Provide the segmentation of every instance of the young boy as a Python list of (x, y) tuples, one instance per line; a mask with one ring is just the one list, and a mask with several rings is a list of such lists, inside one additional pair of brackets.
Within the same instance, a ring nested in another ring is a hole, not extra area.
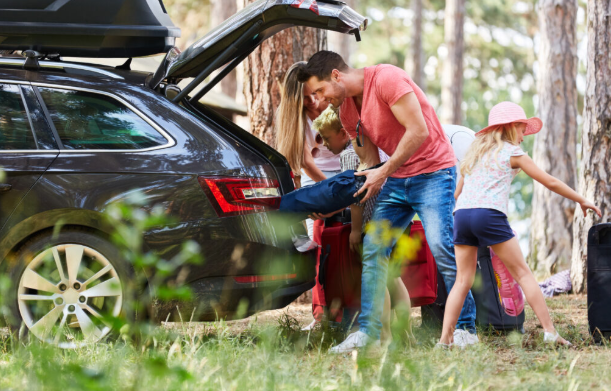
[[(373, 166), (387, 160), (388, 156), (382, 152), (366, 137), (363, 147), (355, 147), (347, 132), (342, 126), (337, 108), (330, 105), (313, 123), (313, 127), (321, 136), (325, 147), (335, 154), (340, 154), (340, 167), (341, 171), (362, 169)], [(352, 222), (349, 243), (351, 250), (360, 252), (360, 246), (362, 241), (363, 231), (372, 216), (377, 196), (366, 201), (364, 205), (354, 204), (350, 207)], [(403, 311), (409, 316), (410, 312), (410, 301), (409, 294), (401, 278), (397, 277), (391, 283), (391, 288), (393, 292), (393, 308), (399, 304)], [(387, 287), (382, 320), (382, 341), (390, 341), (391, 298)], [(411, 337), (411, 323), (408, 322), (407, 334)]]

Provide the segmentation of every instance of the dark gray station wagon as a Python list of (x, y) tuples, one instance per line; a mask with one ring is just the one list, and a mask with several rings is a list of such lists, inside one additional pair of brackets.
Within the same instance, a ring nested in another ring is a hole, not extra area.
[[(281, 195), (294, 189), (286, 158), (198, 100), (267, 38), (291, 26), (307, 26), (356, 35), (366, 27), (365, 19), (341, 2), (328, 0), (257, 0), (181, 53), (172, 46), (178, 29), (171, 24), (161, 1), (133, 0), (118, 1), (72, 0), (51, 3), (46, 9), (21, 9), (22, 3), (14, 0), (0, 7), (0, 50), (14, 50), (12, 55), (0, 57), (0, 164), (5, 176), (0, 182), (0, 272), (10, 275), (13, 285), (7, 299), (12, 310), (11, 326), (20, 326), (40, 339), (65, 347), (75, 346), (77, 339), (67, 338), (66, 328), (88, 342), (102, 340), (111, 330), (101, 313), (133, 317), (126, 287), (136, 273), (109, 238), (113, 230), (103, 215), (109, 206), (139, 192), (145, 195), (147, 206), (160, 205), (175, 223), (150, 229), (144, 234), (144, 251), (153, 251), (168, 260), (179, 252), (184, 241), (193, 240), (199, 244), (205, 263), (191, 267), (183, 282), (195, 292), (195, 302), (181, 305), (187, 315), (194, 306), (200, 321), (236, 314), (239, 302), (247, 304), (244, 316), (262, 309), (282, 308), (314, 285), (315, 251), (298, 251), (295, 241), (306, 232), (298, 225), (288, 233), (272, 219)], [(62, 61), (60, 56), (99, 57), (127, 57), (166, 52), (165, 59), (154, 74), (131, 71), (128, 63), (118, 67)], [(113, 23), (69, 28), (66, 20), (84, 7), (94, 16), (96, 12)], [(183, 91), (176, 84), (183, 79), (193, 80)], [(129, 26), (129, 12), (140, 21)], [(195, 95), (194, 88), (207, 82)], [(59, 233), (53, 231), (57, 224), (62, 224)]]

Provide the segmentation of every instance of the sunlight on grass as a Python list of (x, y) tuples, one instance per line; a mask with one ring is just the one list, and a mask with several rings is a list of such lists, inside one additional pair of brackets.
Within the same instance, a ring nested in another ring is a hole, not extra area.
[(419, 328), (414, 329), (418, 345), (410, 347), (396, 339), (386, 352), (372, 352), (338, 356), (327, 354), (328, 347), (343, 337), (342, 332), (325, 325), (309, 333), (300, 331), (302, 322), (289, 314), (278, 311), (265, 319), (252, 316), (248, 321), (199, 323), (172, 323), (163, 328), (152, 328), (139, 339), (127, 338), (65, 351), (31, 341), (27, 344), (4, 335), (0, 336), (0, 389), (25, 390), (39, 389), (52, 390), (88, 389), (205, 390), (434, 390), (535, 389), (606, 389), (611, 371), (611, 348), (592, 344), (588, 336), (586, 319), (570, 314), (586, 307), (585, 296), (563, 296), (550, 300), (557, 313), (563, 313), (558, 329), (577, 345), (576, 349), (554, 349), (543, 345), (541, 331), (536, 325), (531, 310), (527, 308), (527, 334), (512, 333), (506, 336), (480, 331), (481, 345), (470, 349), (445, 351), (432, 348), (438, 334)]

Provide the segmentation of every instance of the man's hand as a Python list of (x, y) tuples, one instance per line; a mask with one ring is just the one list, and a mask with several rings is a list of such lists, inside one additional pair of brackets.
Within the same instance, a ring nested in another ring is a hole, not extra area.
[(362, 236), (362, 232), (353, 226), (353, 230), (352, 228), (349, 238), (349, 242), (350, 248), (353, 251), (358, 253), (361, 244)]
[(365, 196), (360, 202), (362, 204), (371, 198), (376, 196), (379, 192), (385, 181), (388, 175), (385, 173), (384, 166), (378, 168), (355, 173), (355, 176), (366, 176), (366, 181), (360, 190), (354, 194), (355, 199), (357, 197), (367, 189), (367, 193)]

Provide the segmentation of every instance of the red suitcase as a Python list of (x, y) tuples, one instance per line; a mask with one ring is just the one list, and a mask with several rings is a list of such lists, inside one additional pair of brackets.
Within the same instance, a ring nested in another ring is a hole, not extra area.
[(339, 224), (335, 226), (325, 227), (322, 234), (322, 258), (321, 267), (324, 271), (323, 282), (325, 299), (330, 319), (336, 319), (340, 321), (344, 308), (353, 312), (360, 311), (361, 287), (361, 275), (362, 267), (360, 255), (350, 250), (349, 245), (349, 237), (351, 230), (351, 224)]
[(420, 239), (421, 245), (415, 260), (406, 260), (401, 275), (401, 277), (409, 293), (410, 297), (411, 305), (415, 307), (431, 304), (437, 299), (437, 266), (432, 254), (427, 244), (422, 223), (414, 220), (411, 226), (410, 237)]
[[(322, 255), (320, 281), (324, 286), (324, 295), (330, 319), (340, 319), (344, 308), (353, 312), (360, 311), (361, 277), (362, 266), (360, 256), (349, 249), (349, 239), (351, 224), (336, 223), (336, 226), (325, 227), (322, 234)], [(410, 236), (419, 239), (422, 245), (415, 260), (407, 260), (403, 268), (401, 277), (409, 292), (412, 306), (416, 307), (434, 303), (437, 297), (437, 269), (435, 261), (428, 247), (421, 221), (414, 221), (411, 227)]]

